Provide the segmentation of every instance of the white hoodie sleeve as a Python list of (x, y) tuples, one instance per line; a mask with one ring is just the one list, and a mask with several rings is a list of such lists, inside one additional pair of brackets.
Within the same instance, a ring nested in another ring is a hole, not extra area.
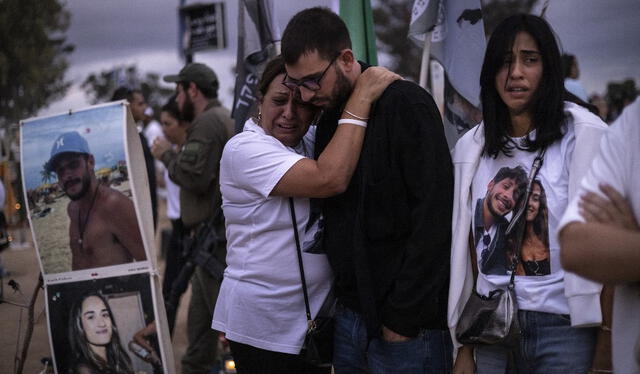
[[(569, 222), (576, 219), (569, 219), (576, 216), (569, 213), (573, 206), (577, 206), (577, 195), (580, 184), (589, 169), (591, 163), (599, 148), (600, 140), (607, 128), (606, 124), (597, 117), (585, 109), (573, 104), (567, 104), (567, 108), (573, 120), (575, 127), (576, 142), (570, 168), (569, 193), (569, 206), (558, 228), (558, 233)], [(577, 327), (586, 327), (600, 325), (602, 321), (602, 316), (600, 302), (600, 293), (602, 289), (602, 284), (587, 279), (570, 272), (565, 272), (565, 295), (568, 300), (572, 326)]]

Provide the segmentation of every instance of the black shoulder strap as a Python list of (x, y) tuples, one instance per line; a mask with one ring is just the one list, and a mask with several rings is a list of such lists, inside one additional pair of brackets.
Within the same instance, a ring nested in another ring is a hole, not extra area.
[(306, 285), (306, 281), (303, 264), (302, 254), (300, 242), (299, 235), (297, 227), (297, 221), (295, 213), (294, 202), (292, 197), (289, 197), (289, 202), (291, 215), (294, 234), (296, 244), (298, 261), (303, 292), (305, 304), (306, 314), (307, 321), (312, 321), (309, 303), (307, 286)]

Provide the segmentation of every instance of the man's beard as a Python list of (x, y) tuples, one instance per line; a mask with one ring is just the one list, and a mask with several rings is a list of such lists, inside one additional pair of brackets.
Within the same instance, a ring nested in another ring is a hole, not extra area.
[(336, 79), (330, 100), (325, 109), (334, 110), (339, 108), (345, 104), (353, 90), (353, 86), (346, 76), (336, 67)]
[(195, 109), (193, 103), (187, 93), (185, 91), (185, 98), (181, 109), (180, 110), (182, 119), (189, 123), (193, 121), (195, 117)]
[[(69, 181), (64, 184), (63, 189), (70, 199), (74, 201), (78, 200), (84, 197), (88, 191), (90, 187), (91, 183), (91, 179), (88, 173), (84, 173), (86, 174), (81, 177), (83, 178), (79, 178)], [(74, 183), (79, 180), (81, 184), (80, 190), (77, 194), (71, 195), (68, 191), (68, 184)]]

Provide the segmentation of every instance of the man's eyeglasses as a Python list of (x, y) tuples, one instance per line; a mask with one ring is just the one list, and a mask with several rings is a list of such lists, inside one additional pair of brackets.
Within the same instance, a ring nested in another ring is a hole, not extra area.
[(293, 91), (302, 86), (307, 89), (313, 91), (317, 91), (321, 89), (320, 82), (326, 73), (340, 55), (339, 53), (337, 56), (333, 58), (329, 64), (324, 70), (319, 77), (315, 78), (311, 78), (299, 80), (291, 79), (286, 72), (282, 83), (284, 86)]

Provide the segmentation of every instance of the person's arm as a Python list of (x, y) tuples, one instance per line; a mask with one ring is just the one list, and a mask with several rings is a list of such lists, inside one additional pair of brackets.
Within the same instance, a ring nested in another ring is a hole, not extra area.
[[(154, 320), (142, 329), (138, 331), (133, 335), (132, 339), (129, 343), (129, 349), (142, 359), (156, 366), (161, 366), (162, 363), (157, 353), (151, 345), (147, 338), (149, 336), (157, 334), (156, 324)], [(141, 351), (133, 344), (135, 343), (142, 347), (147, 352)]]
[[(339, 125), (331, 140), (317, 160), (304, 158), (295, 163), (283, 176), (272, 190), (270, 195), (279, 196), (310, 197), (320, 198), (332, 196), (341, 193), (347, 188), (358, 161), (365, 134), (365, 128), (351, 123), (344, 123)], [(346, 104), (341, 119), (359, 120), (345, 111), (353, 113), (360, 117), (368, 118), (371, 105), (382, 93), (390, 83), (400, 78), (398, 75), (380, 67), (370, 67), (361, 74), (349, 99)]]
[(601, 184), (600, 189), (604, 197), (588, 191), (579, 201), (579, 212), (586, 222), (575, 222), (570, 224), (561, 231), (560, 240), (562, 249), (561, 258), (564, 268), (588, 278), (610, 285), (604, 285), (601, 295), (602, 315), (602, 324), (597, 337), (597, 341), (592, 368), (597, 369), (607, 369), (611, 367), (611, 335), (613, 296), (613, 283), (640, 280), (640, 228), (631, 208), (625, 198), (609, 185)]
[(111, 215), (111, 228), (116, 238), (131, 255), (137, 261), (147, 260), (142, 239), (136, 216), (133, 202), (128, 198), (120, 194), (111, 194), (108, 202)]
[(600, 282), (612, 284), (626, 282), (640, 281), (640, 232), (634, 232), (598, 223), (579, 223), (575, 222), (568, 225), (561, 233), (562, 259), (563, 266), (568, 270)]
[[(450, 154), (445, 137), (441, 117), (433, 99), (426, 93), (416, 93), (421, 100), (417, 102), (401, 94), (396, 95), (386, 103), (387, 121), (404, 125), (389, 130), (393, 167), (400, 170), (402, 180), (397, 182), (405, 195), (396, 203), (405, 205), (408, 212), (406, 242), (397, 276), (382, 309), (382, 322), (385, 327), (401, 336), (416, 336), (421, 326), (425, 305), (446, 304), (446, 295), (443, 291), (449, 283), (452, 208), (453, 204), (453, 168)], [(434, 307), (433, 311), (437, 311), (433, 318), (439, 318), (440, 309)], [(399, 198), (390, 195), (389, 199)]]
[(561, 254), (562, 265), (568, 270), (597, 281), (610, 284), (640, 281), (640, 227), (626, 199), (614, 189), (607, 185), (600, 185), (601, 190), (609, 200), (591, 192), (585, 194), (580, 203), (580, 213), (587, 222), (572, 222), (560, 232)]
[(468, 345), (464, 345), (459, 348), (456, 356), (452, 373), (455, 374), (474, 374), (476, 370), (475, 361), (474, 362), (473, 351), (474, 350), (473, 346)]

